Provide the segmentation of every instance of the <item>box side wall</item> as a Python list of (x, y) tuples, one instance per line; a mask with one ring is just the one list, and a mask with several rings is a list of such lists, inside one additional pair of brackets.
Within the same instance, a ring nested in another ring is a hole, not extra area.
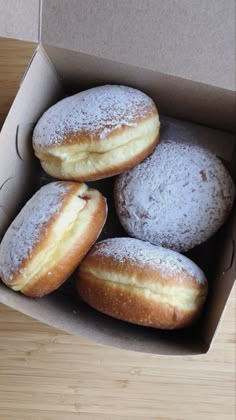
[(53, 70), (41, 48), (39, 48), (36, 52), (27, 73), (15, 99), (1, 131), (0, 136), (0, 155), (1, 159), (0, 174), (0, 237), (1, 237), (22, 203), (30, 193), (34, 178), (36, 161), (33, 158), (33, 153), (31, 143), (32, 132), (34, 125), (45, 109), (58, 99), (61, 93), (58, 78)]
[[(236, 242), (236, 207), (235, 207), (225, 230), (222, 232), (221, 241), (218, 246), (218, 252), (219, 258), (215, 262), (215, 270), (214, 281), (212, 282), (209, 296), (204, 315), (206, 322), (203, 322), (202, 331), (202, 337), (205, 343), (210, 346), (215, 337), (218, 330), (231, 292), (235, 284), (236, 276), (236, 254), (235, 250)], [(234, 161), (234, 165), (236, 165), (236, 161)]]
[(47, 0), (43, 2), (42, 15), (42, 39), (43, 43), (73, 50), (131, 65), (143, 67), (155, 71), (214, 86), (231, 90), (235, 90), (235, 0), (213, 0), (209, 2), (202, 0), (193, 1), (185, 0), (178, 1), (172, 0), (96, 0)]
[[(231, 299), (231, 303), (235, 298), (236, 294), (236, 282), (234, 282), (234, 284), (231, 290), (227, 300), (226, 304), (223, 309), (223, 311), (220, 316), (220, 319), (217, 325), (217, 328), (215, 329), (213, 334), (209, 338), (209, 334), (207, 334), (207, 339), (209, 342), (209, 344), (207, 352), (209, 352), (212, 348), (214, 345), (216, 337), (217, 337), (218, 331), (220, 331), (222, 322), (224, 318), (226, 310), (227, 310), (228, 303)], [(234, 324), (236, 330), (236, 318), (234, 315)], [(206, 343), (206, 341), (204, 338), (204, 343)]]
[(190, 339), (183, 333), (179, 335), (164, 333), (158, 330), (141, 327), (117, 320), (102, 314), (90, 308), (86, 305), (82, 303), (78, 304), (76, 296), (68, 296), (59, 290), (52, 294), (41, 299), (30, 299), (19, 294), (13, 292), (0, 282), (0, 302), (30, 316), (31, 317), (63, 331), (79, 336), (84, 339), (100, 344), (104, 344), (119, 348), (146, 353), (177, 356), (186, 355), (193, 355), (205, 353), (207, 349), (203, 342), (200, 342), (198, 338), (193, 336)]
[(73, 92), (85, 89), (92, 86), (109, 83), (118, 83), (136, 87), (144, 91), (154, 99), (160, 112), (173, 117), (192, 121), (212, 127), (234, 130), (236, 125), (235, 118), (235, 93), (227, 90), (166, 75), (161, 73), (108, 60), (97, 57), (70, 51), (64, 49), (47, 46), (43, 46), (51, 60), (64, 82), (68, 84), (68, 88), (72, 86)]

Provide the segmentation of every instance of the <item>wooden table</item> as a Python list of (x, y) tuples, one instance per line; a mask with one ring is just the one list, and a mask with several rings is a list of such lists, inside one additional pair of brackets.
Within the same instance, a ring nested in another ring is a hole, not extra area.
[[(6, 420), (68, 420), (72, 419), (91, 420), (99, 419), (110, 420), (166, 419), (191, 420), (197, 419), (208, 420), (235, 420), (235, 290), (234, 289), (212, 350), (206, 356), (177, 358), (173, 357), (161, 357), (118, 350), (89, 343), (46, 326), (0, 304), (0, 420)], [(26, 64), (33, 50), (33, 45), (14, 41), (0, 41), (0, 107), (2, 120), (9, 107)]]

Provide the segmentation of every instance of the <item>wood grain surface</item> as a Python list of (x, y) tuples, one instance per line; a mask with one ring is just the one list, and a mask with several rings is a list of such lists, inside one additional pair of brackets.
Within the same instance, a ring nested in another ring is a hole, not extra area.
[[(33, 320), (0, 304), (0, 420), (68, 420), (72, 419), (91, 420), (140, 420), (158, 419), (191, 420), (197, 419), (208, 420), (235, 420), (235, 287), (231, 295), (216, 339), (210, 352), (206, 355), (198, 357), (167, 357), (142, 354), (119, 350), (86, 342), (77, 337), (65, 334)], [(2, 121), (13, 99), (26, 65), (34, 49), (34, 45), (13, 41), (0, 40), (0, 108)]]
[(0, 127), (1, 127), (8, 112), (18, 89), (20, 84), (20, 82), (35, 48), (36, 44), (28, 42), (24, 42), (15, 40), (8, 40), (0, 37)]

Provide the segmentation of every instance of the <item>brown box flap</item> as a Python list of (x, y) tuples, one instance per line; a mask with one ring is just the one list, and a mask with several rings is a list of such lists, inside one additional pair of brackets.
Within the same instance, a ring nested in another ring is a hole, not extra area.
[(49, 0), (43, 1), (42, 14), (42, 43), (65, 48), (104, 58), (145, 68), (167, 74), (231, 90), (235, 90), (235, 0), (213, 0), (209, 3), (205, 0), (192, 1), (186, 0), (118, 0)]
[(0, 36), (5, 37), (38, 42), (39, 37), (40, 13), (40, 0), (0, 0)]

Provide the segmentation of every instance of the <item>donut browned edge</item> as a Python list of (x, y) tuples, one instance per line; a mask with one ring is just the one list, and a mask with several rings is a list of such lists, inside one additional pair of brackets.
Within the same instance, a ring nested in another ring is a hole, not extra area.
[[(178, 329), (186, 327), (196, 322), (200, 316), (204, 302), (205, 302), (208, 288), (206, 278), (201, 285), (199, 282), (184, 270), (182, 280), (182, 282), (171, 272), (163, 278), (158, 270), (154, 270), (147, 266), (135, 265), (128, 260), (121, 266), (115, 258), (105, 256), (97, 255), (96, 251), (101, 243), (97, 243), (90, 251), (85, 258), (79, 268), (77, 275), (76, 285), (78, 294), (84, 301), (97, 310), (118, 319), (139, 325), (162, 329)], [(181, 297), (176, 296), (176, 301), (172, 301), (156, 299), (149, 288), (151, 283), (156, 283), (161, 290), (165, 289), (167, 283), (170, 289), (174, 288), (182, 294), (190, 294), (191, 306), (191, 310), (181, 301)], [(146, 284), (146, 288), (141, 288), (137, 285), (139, 283)]]
[[(54, 215), (44, 226), (41, 233), (41, 238), (39, 242), (35, 244), (29, 258), (23, 261), (18, 270), (19, 271), (15, 271), (11, 279), (4, 278), (0, 270), (1, 279), (6, 285), (16, 291), (19, 291), (27, 296), (34, 297), (42, 297), (57, 289), (61, 284), (65, 282), (74, 271), (82, 259), (96, 240), (100, 233), (105, 223), (107, 212), (106, 200), (98, 190), (88, 188), (86, 184), (71, 182), (66, 184), (71, 185), (65, 197), (63, 197), (63, 202), (59, 213)], [(70, 202), (77, 196), (80, 200), (84, 200), (85, 204), (81, 211), (78, 209), (78, 217), (82, 216), (81, 220), (73, 233), (72, 241), (67, 250), (67, 238), (63, 237), (63, 231), (60, 244), (55, 244), (55, 253), (53, 259), (46, 263), (47, 247), (55, 242), (52, 229), (56, 227), (58, 222), (63, 216), (66, 217), (66, 213), (70, 206)], [(37, 267), (39, 274), (31, 277), (31, 268), (40, 252), (45, 250), (45, 259), (40, 269)], [(22, 273), (27, 269), (28, 277), (27, 283), (23, 286)], [(14, 231), (13, 233), (12, 241), (14, 241)]]
[(44, 145), (38, 145), (36, 141), (33, 144), (35, 154), (40, 161), (43, 169), (49, 175), (58, 179), (76, 181), (82, 182), (93, 181), (117, 175), (132, 168), (141, 162), (152, 153), (159, 142), (160, 134), (160, 124), (159, 115), (154, 103), (151, 103), (149, 113), (144, 117), (137, 117), (135, 123), (134, 127), (125, 126), (115, 129), (101, 141), (98, 134), (89, 133), (85, 133), (81, 130), (65, 134), (60, 144)]

